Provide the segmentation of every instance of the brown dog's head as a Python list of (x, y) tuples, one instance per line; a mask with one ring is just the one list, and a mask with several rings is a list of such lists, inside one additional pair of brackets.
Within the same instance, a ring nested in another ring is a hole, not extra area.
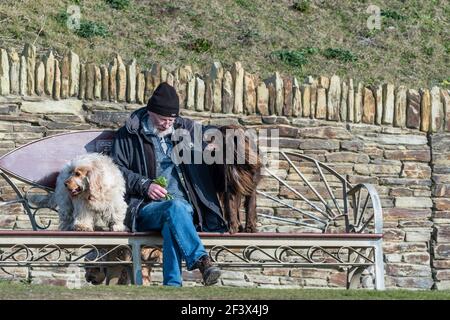
[[(105, 280), (107, 273), (107, 268), (103, 266), (93, 265), (85, 265), (85, 277), (86, 281), (95, 285), (102, 284)], [(100, 249), (99, 251), (93, 250), (88, 253), (85, 257), (85, 261), (103, 261), (105, 257), (101, 257), (106, 254), (106, 250)]]
[(85, 277), (86, 281), (95, 285), (99, 285), (103, 283), (106, 277), (106, 269), (107, 268), (103, 267), (86, 266), (85, 269)]
[(75, 167), (71, 172), (70, 178), (65, 179), (64, 184), (72, 197), (78, 196), (80, 194), (84, 192), (89, 189), (91, 170), (86, 167)]
[[(95, 285), (104, 284), (108, 285), (113, 284), (126, 285), (131, 283), (132, 275), (131, 269), (127, 266), (119, 264), (105, 265), (102, 266), (88, 263), (85, 267), (85, 277), (86, 281)], [(98, 250), (94, 249), (89, 252), (85, 257), (85, 261), (90, 262), (108, 262), (112, 263), (117, 262), (122, 262), (126, 263), (132, 260), (132, 257), (130, 249), (126, 247), (117, 247), (111, 250), (103, 248)]]
[[(223, 137), (224, 159), (223, 172), (226, 177), (227, 184), (226, 189), (234, 194), (249, 195), (254, 191), (259, 180), (259, 176), (262, 164), (258, 152), (256, 142), (251, 136), (247, 134), (244, 127), (233, 125), (227, 125), (225, 126), (219, 127)], [(230, 159), (227, 159), (227, 154), (232, 154), (232, 163), (230, 163)]]

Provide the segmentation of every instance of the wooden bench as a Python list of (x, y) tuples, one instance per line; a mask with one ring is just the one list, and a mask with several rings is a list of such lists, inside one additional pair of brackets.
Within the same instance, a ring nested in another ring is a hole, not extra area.
[[(384, 290), (384, 267), (382, 247), (382, 212), (379, 198), (374, 186), (367, 184), (352, 185), (330, 167), (300, 153), (287, 151), (276, 154), (285, 167), (281, 170), (295, 175), (302, 192), (269, 167), (265, 168), (265, 175), (280, 184), (284, 191), (277, 194), (266, 190), (258, 190), (259, 195), (288, 210), (292, 217), (288, 218), (259, 212), (260, 219), (272, 219), (279, 222), (299, 226), (311, 231), (296, 233), (283, 233), (263, 232), (248, 234), (234, 234), (200, 233), (203, 242), (213, 260), (223, 268), (284, 267), (288, 268), (307, 267), (341, 268), (347, 271), (347, 288), (358, 288), (364, 270), (369, 269), (373, 273), (375, 289)], [(48, 231), (51, 222), (43, 225), (37, 221), (36, 216), (42, 208), (36, 208), (28, 201), (27, 194), (14, 183), (13, 178), (32, 186), (27, 192), (41, 189), (52, 193), (59, 171), (65, 163), (80, 154), (92, 152), (109, 152), (115, 131), (107, 130), (87, 130), (61, 134), (41, 139), (18, 148), (0, 158), (0, 175), (16, 193), (16, 199), (3, 202), (0, 206), (21, 204), (30, 220), (33, 231), (0, 231), (0, 268), (27, 266), (53, 266), (58, 267), (94, 265), (133, 265), (134, 284), (142, 284), (142, 272), (141, 250), (144, 246), (161, 250), (162, 240), (160, 233), (88, 232), (72, 232)], [(128, 248), (132, 254), (132, 261), (106, 261), (105, 255), (121, 248)], [(97, 259), (86, 261), (85, 256), (92, 250), (100, 252), (100, 248), (107, 251), (97, 255)], [(151, 265), (160, 265), (154, 261)]]

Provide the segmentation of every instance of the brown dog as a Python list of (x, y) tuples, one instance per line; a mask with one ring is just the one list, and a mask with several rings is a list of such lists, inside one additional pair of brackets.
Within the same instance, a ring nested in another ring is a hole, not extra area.
[[(229, 226), (230, 233), (242, 232), (246, 232), (250, 233), (257, 232), (256, 195), (256, 189), (258, 184), (261, 179), (261, 170), (262, 164), (257, 152), (256, 145), (245, 132), (244, 127), (233, 125), (219, 127), (223, 140), (223, 160), (222, 164), (215, 164), (210, 167), (216, 186), (225, 216)], [(245, 229), (241, 224), (239, 211), (241, 204), (242, 198), (246, 198), (244, 204), (246, 216)], [(227, 163), (226, 159), (227, 155), (226, 149), (232, 154), (233, 163)]]
[[(85, 277), (86, 281), (95, 285), (105, 284), (106, 285), (128, 285), (132, 283), (133, 275), (131, 266), (116, 265), (114, 266), (105, 266), (85, 265)], [(106, 249), (93, 250), (88, 253), (85, 258), (85, 261), (107, 261), (111, 262), (118, 261), (124, 262), (131, 261), (131, 253), (129, 249), (125, 248), (119, 248), (109, 253), (108, 253)], [(161, 262), (162, 254), (159, 250), (152, 248), (142, 248), (141, 253), (141, 258), (144, 263), (155, 262)], [(150, 285), (151, 281), (151, 267), (145, 264), (142, 268), (142, 273), (143, 285)]]

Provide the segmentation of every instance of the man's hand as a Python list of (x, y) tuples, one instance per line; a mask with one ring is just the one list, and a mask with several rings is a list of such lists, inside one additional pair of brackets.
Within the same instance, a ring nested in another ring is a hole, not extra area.
[(158, 184), (152, 183), (149, 188), (148, 192), (148, 196), (153, 200), (158, 200), (165, 197), (167, 193), (167, 190)]

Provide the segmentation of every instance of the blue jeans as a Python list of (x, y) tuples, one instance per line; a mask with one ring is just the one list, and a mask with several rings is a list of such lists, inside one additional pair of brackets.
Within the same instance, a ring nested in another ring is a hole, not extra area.
[(163, 238), (163, 284), (169, 286), (182, 286), (182, 274), (181, 267), (182, 259), (186, 260), (187, 270), (193, 270), (197, 261), (207, 253), (198, 235), (193, 223), (193, 208), (187, 201), (178, 199), (173, 200), (159, 201), (151, 202), (143, 207), (139, 212), (137, 219), (137, 231), (161, 231)]

